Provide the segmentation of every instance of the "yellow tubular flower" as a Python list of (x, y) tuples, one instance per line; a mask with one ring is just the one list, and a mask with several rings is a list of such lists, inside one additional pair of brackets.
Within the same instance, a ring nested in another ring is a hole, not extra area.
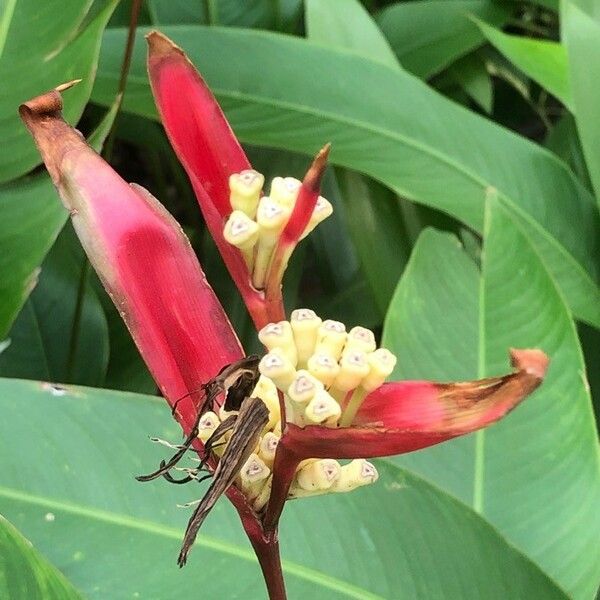
[[(223, 234), (228, 243), (240, 249), (244, 257), (254, 288), (263, 290), (272, 270), (282, 276), (290, 256), (285, 257), (284, 264), (273, 265), (273, 255), (283, 231), (294, 209), (302, 183), (293, 177), (275, 177), (271, 183), (269, 195), (261, 198), (264, 182), (264, 176), (251, 169), (230, 175), (229, 179), (230, 201), (233, 210), (225, 224)], [(332, 214), (333, 206), (324, 198), (319, 195), (308, 224), (300, 237), (301, 240), (321, 222)], [(325, 158), (319, 168), (324, 169), (326, 162)]]
[[(250, 396), (260, 398), (269, 409), (269, 419), (252, 454), (243, 467), (238, 478), (239, 483), (254, 510), (261, 513), (268, 503), (272, 479), (271, 475), (282, 430), (280, 406), (280, 395), (285, 403), (287, 422), (299, 427), (318, 425), (334, 428), (350, 425), (368, 392), (378, 388), (395, 367), (396, 357), (386, 349), (377, 349), (373, 332), (363, 327), (354, 327), (348, 331), (343, 323), (331, 320), (322, 321), (311, 309), (298, 309), (292, 312), (291, 320), (267, 324), (259, 333), (259, 339), (268, 351), (259, 362), (260, 376)], [(306, 459), (298, 465), (289, 493), (290, 498), (308, 497), (328, 493), (349, 491), (376, 481), (378, 476), (375, 466), (365, 460), (354, 460), (344, 465), (333, 459)], [(209, 411), (200, 419), (199, 436), (205, 442), (219, 424), (231, 414), (221, 408), (218, 415)], [(222, 444), (214, 451), (221, 456), (230, 437), (230, 433), (223, 435)]]
[(257, 207), (264, 182), (264, 176), (256, 171), (249, 169), (238, 173), (232, 174), (229, 179), (230, 197), (231, 204), (234, 211), (240, 211), (244, 213), (251, 219), (255, 219)]

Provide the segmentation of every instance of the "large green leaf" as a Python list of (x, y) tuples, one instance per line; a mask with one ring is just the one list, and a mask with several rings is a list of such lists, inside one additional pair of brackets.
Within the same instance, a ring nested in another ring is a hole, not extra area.
[[(587, 321), (600, 324), (600, 296), (596, 282), (598, 265), (593, 261), (598, 227), (598, 213), (593, 199), (562, 162), (548, 151), (450, 102), (410, 75), (347, 52), (314, 45), (295, 38), (263, 32), (197, 27), (166, 27), (162, 30), (186, 49), (214, 89), (233, 126), (243, 141), (312, 153), (326, 141), (333, 141), (332, 162), (372, 176), (403, 196), (448, 212), (476, 229), (482, 229), (485, 197), (494, 190), (524, 225), (577, 315)], [(107, 104), (117, 81), (125, 31), (107, 31), (93, 99)], [(145, 71), (142, 40), (136, 46), (124, 109), (157, 118)], [(570, 219), (564, 219), (564, 206), (569, 205)]]
[[(0, 380), (0, 405), (4, 416), (0, 425), (0, 502), (7, 516), (90, 598), (170, 598), (199, 593), (206, 598), (261, 598), (264, 593), (259, 570), (231, 507), (222, 500), (208, 519), (187, 568), (182, 572), (174, 564), (188, 512), (174, 505), (201, 495), (200, 486), (171, 486), (162, 481), (144, 485), (133, 481), (133, 475), (151, 469), (165, 452), (147, 442), (147, 433), (177, 439), (169, 412), (160, 399), (84, 388), (52, 388), (40, 383)], [(565, 600), (565, 596), (535, 566), (507, 544), (485, 521), (456, 501), (412, 474), (382, 461), (380, 484), (349, 494), (292, 502), (285, 513), (281, 538), (290, 597), (378, 599), (385, 598), (462, 598), (476, 590), (481, 597), (498, 599), (539, 597)]]
[(557, 98), (571, 110), (573, 110), (573, 104), (569, 80), (566, 49), (562, 44), (547, 40), (535, 39), (506, 34), (482, 21), (477, 20), (476, 22), (482, 33), (491, 44), (518, 68)]
[(55, 569), (10, 523), (0, 515), (0, 597), (9, 600), (77, 600), (81, 598), (79, 594), (60, 572)]
[(597, 542), (600, 531), (600, 476), (596, 436), (583, 359), (573, 322), (558, 290), (537, 254), (502, 207), (494, 207), (487, 224), (481, 274), (454, 237), (429, 230), (422, 235), (394, 297), (385, 325), (384, 344), (399, 354), (396, 377), (462, 380), (507, 371), (507, 348), (541, 347), (551, 356), (551, 366), (543, 386), (507, 418), (484, 432), (397, 459), (398, 463), (422, 474), (476, 509), (577, 598), (590, 598), (600, 578), (600, 554)]
[(100, 46), (102, 32), (115, 5), (117, 0), (105, 0), (103, 9), (89, 23), (82, 25), (91, 4), (89, 0), (47, 0), (41, 3), (24, 0), (10, 1), (0, 25), (0, 78), (5, 89), (0, 97), (0, 134), (4, 147), (11, 150), (2, 153), (0, 160), (0, 182), (4, 182), (23, 174), (42, 161), (29, 134), (19, 119), (17, 110), (20, 103), (70, 80), (82, 78), (83, 82), (72, 90), (65, 102), (65, 117), (71, 122), (76, 122), (81, 114), (91, 92)]
[(89, 264), (83, 256), (73, 256), (70, 250), (68, 235), (71, 230), (65, 230), (59, 237), (42, 265), (38, 284), (16, 320), (9, 334), (11, 343), (7, 350), (0, 355), (0, 375), (5, 376), (52, 381), (67, 381), (81, 384), (98, 386), (103, 384), (108, 360), (108, 328), (102, 307), (89, 281)]
[(417, 0), (410, 2), (399, 2), (385, 9), (377, 15), (377, 22), (388, 39), (402, 66), (412, 73), (422, 78), (427, 78), (441, 71), (455, 60), (483, 43), (484, 37), (468, 17), (472, 14), (493, 24), (501, 24), (510, 16), (511, 8), (509, 3), (502, 4), (487, 0)]
[(0, 304), (0, 338), (4, 339), (13, 321), (35, 284), (38, 276), (37, 269), (56, 238), (67, 218), (67, 212), (56, 197), (56, 193), (49, 177), (45, 173), (0, 186), (0, 205), (2, 213), (2, 222), (0, 226), (0, 296), (3, 300)]
[(369, 14), (358, 0), (305, 0), (307, 37), (313, 41), (337, 47), (355, 51), (363, 56), (380, 62), (392, 68), (399, 68), (399, 63), (387, 40)]
[(574, 113), (590, 176), (600, 204), (600, 118), (598, 108), (598, 98), (600, 91), (600, 9), (596, 8), (598, 13), (595, 19), (591, 16), (592, 10), (588, 13), (581, 9), (577, 2), (566, 0), (562, 3), (561, 17), (562, 37), (567, 50), (569, 66), (568, 73), (572, 90)]

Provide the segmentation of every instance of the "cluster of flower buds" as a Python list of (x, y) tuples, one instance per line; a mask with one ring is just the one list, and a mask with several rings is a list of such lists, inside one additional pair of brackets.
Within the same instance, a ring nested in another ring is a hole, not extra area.
[[(230, 200), (233, 210), (224, 227), (224, 237), (226, 241), (236, 247), (242, 252), (252, 278), (252, 283), (256, 289), (263, 289), (269, 276), (275, 251), (281, 235), (291, 216), (302, 184), (299, 180), (292, 177), (276, 177), (272, 180), (269, 196), (262, 196), (264, 176), (250, 169), (231, 175), (229, 179)], [(303, 240), (319, 223), (332, 214), (332, 204), (323, 197), (319, 197), (307, 226), (299, 238)]]
[[(268, 351), (259, 364), (261, 376), (251, 396), (261, 398), (269, 410), (269, 420), (255, 449), (241, 470), (237, 483), (258, 513), (265, 507), (271, 491), (272, 470), (277, 447), (282, 431), (279, 391), (284, 395), (287, 421), (299, 426), (316, 425), (335, 427), (350, 425), (360, 405), (368, 393), (378, 388), (391, 373), (396, 363), (396, 357), (386, 349), (377, 349), (373, 332), (362, 327), (355, 327), (347, 331), (344, 323), (328, 320), (322, 321), (311, 309), (293, 310), (291, 320), (268, 324), (259, 333), (259, 338)], [(300, 463), (289, 492), (290, 499), (336, 492), (346, 492), (376, 481), (378, 477), (375, 467), (366, 460), (357, 459), (343, 465), (332, 459), (309, 459)], [(199, 437), (204, 443), (228, 415), (222, 407), (220, 413), (206, 412), (199, 423)], [(228, 440), (227, 433), (222, 442), (213, 449), (220, 457)]]
[(377, 349), (373, 333), (364, 327), (355, 327), (348, 331), (343, 323), (331, 320), (322, 321), (311, 309), (299, 309), (292, 312), (291, 320), (268, 324), (259, 333), (259, 339), (269, 351), (262, 359), (259, 366), (262, 376), (271, 380), (277, 389), (285, 394), (287, 420), (299, 426), (312, 425), (322, 425), (330, 427), (349, 426), (366, 395), (380, 386), (394, 369), (396, 357), (384, 348)]

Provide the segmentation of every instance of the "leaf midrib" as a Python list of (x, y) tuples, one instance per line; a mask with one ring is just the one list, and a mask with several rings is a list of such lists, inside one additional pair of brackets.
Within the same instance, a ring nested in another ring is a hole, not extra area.
[[(47, 508), (52, 510), (141, 531), (175, 540), (181, 540), (181, 531), (176, 528), (167, 526), (143, 519), (135, 518), (126, 515), (97, 508), (91, 508), (77, 504), (47, 498), (5, 487), (0, 487), (0, 497)], [(313, 569), (288, 560), (282, 560), (283, 570), (288, 574), (358, 600), (384, 600), (383, 597)], [(244, 550), (232, 544), (221, 541), (211, 536), (201, 535), (195, 543), (200, 546), (250, 562), (258, 563), (252, 552)]]

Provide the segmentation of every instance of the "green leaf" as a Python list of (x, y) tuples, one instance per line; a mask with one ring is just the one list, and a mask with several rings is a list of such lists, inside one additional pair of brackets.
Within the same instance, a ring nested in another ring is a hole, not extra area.
[[(487, 223), (481, 274), (454, 237), (429, 230), (421, 236), (394, 297), (385, 325), (384, 344), (399, 354), (396, 377), (441, 380), (466, 380), (507, 371), (507, 348), (542, 347), (552, 359), (543, 387), (500, 423), (474, 435), (396, 459), (397, 463), (415, 470), (477, 510), (576, 598), (591, 598), (600, 577), (600, 553), (597, 541), (600, 531), (600, 476), (595, 429), (583, 359), (573, 322), (561, 296), (542, 261), (504, 209), (494, 203)], [(564, 556), (578, 557), (570, 562)]]
[(121, 105), (121, 98), (118, 94), (104, 116), (90, 135), (87, 140), (88, 143), (96, 152), (100, 153), (113, 127)]
[(532, 0), (534, 4), (536, 4), (545, 8), (551, 10), (555, 12), (558, 12), (559, 8), (559, 0)]
[(89, 264), (86, 259), (72, 257), (65, 230), (59, 237), (43, 263), (39, 282), (15, 322), (9, 334), (10, 346), (0, 357), (0, 375), (5, 376), (64, 382), (73, 382), (88, 385), (101, 385), (104, 381), (108, 360), (108, 329), (102, 307), (89, 281)]
[(481, 33), (469, 18), (471, 14), (494, 24), (500, 25), (506, 21), (512, 10), (508, 3), (504, 5), (488, 0), (417, 0), (410, 2), (399, 2), (381, 11), (377, 16), (377, 21), (403, 67), (421, 78), (426, 79), (441, 71), (457, 59), (483, 43), (484, 39)]
[(487, 69), (486, 63), (478, 53), (471, 53), (457, 61), (447, 69), (447, 75), (463, 89), (470, 98), (489, 114), (491, 114), (493, 107), (493, 87), (490, 75)]
[(2, 222), (0, 226), (0, 296), (3, 300), (0, 304), (0, 339), (4, 339), (13, 321), (35, 285), (39, 273), (38, 268), (44, 257), (53, 244), (67, 218), (67, 212), (56, 197), (56, 193), (49, 177), (44, 174), (22, 179), (16, 182), (0, 186), (0, 205), (2, 213)]
[(61, 573), (50, 564), (5, 518), (0, 515), (0, 597), (10, 600), (79, 600), (81, 596)]
[[(486, 195), (494, 191), (519, 219), (561, 287), (577, 317), (600, 325), (600, 294), (596, 283), (598, 266), (595, 257), (599, 215), (593, 199), (556, 155), (446, 100), (412, 76), (347, 52), (324, 48), (295, 38), (263, 32), (199, 27), (163, 27), (163, 31), (187, 50), (210, 84), (242, 141), (314, 154), (327, 140), (333, 143), (331, 162), (370, 175), (404, 197), (445, 211), (480, 232), (483, 225), (484, 202)], [(93, 99), (106, 104), (111, 103), (118, 76), (125, 31), (107, 31)], [(144, 48), (140, 38), (136, 46), (124, 109), (157, 118), (145, 71)], [(564, 206), (569, 205), (570, 219), (564, 219)]]
[(491, 44), (518, 68), (557, 98), (569, 109), (573, 110), (566, 51), (562, 44), (546, 40), (526, 38), (521, 36), (509, 35), (479, 20), (474, 19), (481, 32)]
[(369, 14), (358, 0), (305, 0), (305, 18), (308, 38), (312, 41), (356, 52), (365, 57), (382, 63), (392, 68), (399, 68), (399, 63), (387, 40)]
[[(410, 255), (411, 247), (409, 235), (404, 224), (398, 200), (394, 194), (379, 184), (369, 183), (365, 177), (347, 170), (338, 169), (337, 174), (344, 204), (343, 213), (366, 277), (381, 314), (385, 315), (394, 290)], [(376, 239), (377, 245), (375, 252), (373, 244)]]
[(555, 153), (558, 157), (566, 163), (586, 186), (590, 191), (592, 187), (590, 179), (574, 117), (569, 113), (565, 113), (561, 119), (557, 122), (549, 132), (545, 141), (545, 146)]
[[(207, 598), (262, 598), (265, 592), (259, 570), (236, 515), (225, 500), (219, 502), (203, 528), (184, 573), (174, 564), (189, 513), (174, 506), (202, 494), (201, 486), (172, 486), (163, 481), (140, 485), (132, 476), (153, 469), (165, 451), (146, 440), (149, 434), (176, 440), (178, 436), (167, 407), (160, 399), (84, 388), (54, 388), (39, 383), (0, 379), (0, 406), (4, 417), (0, 422), (0, 500), (6, 514), (90, 598), (167, 598), (201, 594)], [(410, 473), (382, 461), (379, 484), (347, 494), (291, 502), (284, 515), (281, 536), (289, 597), (379, 599), (397, 597), (400, 589), (403, 598), (462, 598), (476, 589), (483, 599), (537, 598), (566, 600), (564, 596), (542, 572), (506, 543), (485, 521), (455, 500)]]
[[(572, 6), (576, 6), (590, 17), (596, 21), (600, 21), (600, 4), (595, 0), (568, 0), (568, 3), (572, 5)], [(561, 14), (561, 18), (565, 16)]]
[(573, 1), (566, 0), (562, 3), (561, 18), (562, 37), (568, 56), (570, 82), (573, 98), (573, 109), (588, 168), (598, 201), (600, 204), (600, 119), (598, 115), (598, 97), (600, 93), (600, 9), (595, 19), (591, 17), (592, 11), (586, 13)]
[(358, 325), (372, 329), (380, 329), (382, 322), (382, 316), (378, 306), (376, 305), (372, 291), (362, 273), (358, 272), (355, 277), (337, 292), (329, 293), (320, 293), (308, 303), (321, 317), (340, 320), (346, 324), (348, 328)]
[[(242, 3), (237, 0), (148, 0), (148, 9), (154, 23), (159, 24), (207, 24), (243, 27), (269, 28), (282, 26), (287, 29), (294, 20), (299, 11), (300, 0), (246, 0)], [(213, 4), (209, 10), (208, 4)]]
[(191, 24), (195, 23), (197, 24), (206, 22), (206, 16), (204, 8), (206, 1), (198, 2), (191, 2), (187, 0), (148, 0), (147, 5), (153, 23), (158, 24), (182, 24), (187, 23)]
[(2, 153), (0, 160), (0, 183), (24, 174), (41, 162), (39, 154), (29, 134), (19, 118), (17, 110), (20, 103), (72, 79), (84, 79), (66, 96), (64, 115), (71, 124), (78, 120), (90, 96), (100, 45), (102, 32), (116, 4), (116, 0), (105, 0), (103, 9), (86, 26), (82, 25), (91, 3), (78, 0), (47, 0), (41, 3), (18, 0), (11, 0), (0, 24), (0, 81), (4, 81), (4, 92), (0, 97), (0, 134), (4, 147), (11, 150)]

